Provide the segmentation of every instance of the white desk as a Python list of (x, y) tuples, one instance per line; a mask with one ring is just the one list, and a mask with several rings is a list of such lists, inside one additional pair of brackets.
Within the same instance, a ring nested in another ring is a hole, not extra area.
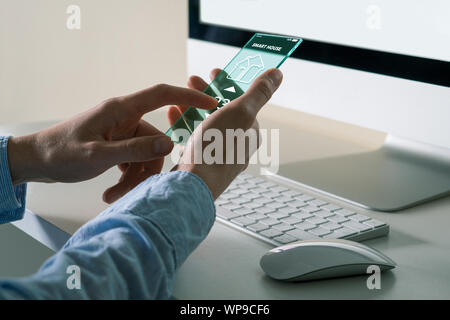
[[(281, 299), (351, 298), (362, 299), (369, 298), (392, 299), (425, 298), (450, 298), (450, 196), (420, 206), (396, 213), (384, 213), (361, 210), (366, 214), (389, 223), (391, 227), (389, 236), (368, 241), (364, 243), (379, 249), (397, 262), (398, 266), (393, 272), (383, 273), (381, 279), (381, 290), (367, 290), (365, 276), (305, 283), (280, 283), (267, 278), (259, 267), (259, 259), (271, 247), (217, 222), (208, 237), (187, 260), (178, 273), (174, 294), (176, 298), (197, 299)], [(103, 190), (114, 183), (118, 177), (118, 172), (114, 169), (91, 181), (69, 185), (57, 184), (29, 184), (27, 208), (42, 218), (68, 233), (73, 233), (78, 227), (104, 209), (106, 205), (100, 201)], [(292, 121), (281, 124), (274, 120), (274, 113), (267, 112), (261, 123), (262, 127), (281, 125), (281, 155), (283, 160), (308, 159), (368, 150), (359, 144), (344, 142), (342, 136), (332, 138), (312, 132), (320, 130), (311, 127), (301, 131), (292, 126)], [(9, 126), (0, 126), (0, 133), (8, 132), (19, 135), (35, 131), (49, 124), (43, 123)], [(166, 128), (165, 115), (161, 111), (151, 115), (152, 122), (162, 129)], [(31, 220), (28, 224), (17, 225), (22, 228), (27, 228), (36, 223)], [(42, 227), (36, 231), (40, 236), (47, 231)], [(296, 149), (291, 148), (294, 136)]]

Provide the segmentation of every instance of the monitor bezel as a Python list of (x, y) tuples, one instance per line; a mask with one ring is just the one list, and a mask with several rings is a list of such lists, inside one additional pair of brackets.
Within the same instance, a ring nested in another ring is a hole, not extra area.
[[(291, 57), (299, 59), (369, 72), (437, 85), (450, 87), (450, 62), (406, 55), (335, 44), (318, 41), (302, 37), (302, 35), (295, 35), (304, 39), (300, 49), (295, 51)], [(250, 31), (234, 28), (202, 23), (200, 19), (200, 0), (189, 0), (189, 38), (206, 41), (238, 47), (242, 47), (255, 32), (263, 32), (260, 30), (254, 30)]]

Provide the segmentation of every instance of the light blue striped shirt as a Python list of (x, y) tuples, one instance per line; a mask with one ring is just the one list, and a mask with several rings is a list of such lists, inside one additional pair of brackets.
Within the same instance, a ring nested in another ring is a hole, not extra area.
[[(62, 249), (44, 263), (38, 272), (26, 278), (14, 279), (0, 279), (0, 298), (8, 299), (170, 299), (175, 273), (179, 267), (206, 236), (214, 223), (215, 217), (214, 201), (208, 188), (200, 178), (192, 173), (178, 171), (151, 176), (118, 201), (82, 227), (72, 236)], [(25, 207), (26, 185), (12, 187), (7, 156), (7, 138), (0, 136), (0, 221), (4, 223), (22, 218)], [(80, 289), (72, 288), (68, 283), (69, 278), (73, 273), (67, 273), (69, 266), (74, 266), (80, 270)]]

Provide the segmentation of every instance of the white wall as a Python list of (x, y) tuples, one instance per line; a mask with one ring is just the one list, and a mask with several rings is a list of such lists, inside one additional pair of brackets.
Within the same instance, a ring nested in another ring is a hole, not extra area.
[[(95, 105), (103, 99), (132, 92), (159, 82), (165, 82), (180, 85), (185, 85), (186, 71), (187, 1), (177, 0), (0, 0), (0, 124), (44, 120), (62, 119)], [(68, 15), (65, 10), (72, 3), (81, 7), (81, 30), (68, 30), (66, 26)]]

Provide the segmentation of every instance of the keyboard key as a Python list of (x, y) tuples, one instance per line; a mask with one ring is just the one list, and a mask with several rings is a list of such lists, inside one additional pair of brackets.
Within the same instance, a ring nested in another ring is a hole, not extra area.
[(341, 207), (333, 204), (329, 204), (325, 205), (320, 208), (328, 211), (333, 212), (337, 210), (342, 209)]
[(370, 220), (371, 218), (367, 216), (359, 214), (357, 214), (349, 216), (350, 219), (358, 222), (364, 222)]
[(307, 231), (321, 237), (327, 234), (330, 234), (331, 232), (332, 231), (321, 227), (317, 227), (317, 228), (309, 230)]
[(327, 222), (323, 224), (321, 224), (321, 227), (325, 228), (329, 230), (333, 230), (331, 231), (338, 229), (342, 227), (342, 226), (336, 223), (332, 222)]
[(252, 187), (256, 187), (257, 186), (253, 184), (248, 182), (245, 180), (240, 180), (235, 183), (236, 186), (240, 186), (239, 187), (248, 189)]
[(295, 213), (291, 214), (291, 216), (301, 220), (303, 220), (313, 217), (313, 215), (309, 213), (303, 212), (298, 212), (300, 213)]
[(245, 216), (247, 217), (254, 220), (261, 220), (266, 218), (268, 217), (263, 214), (259, 213), (251, 213), (253, 214), (249, 214)]
[(297, 240), (295, 237), (286, 234), (279, 236), (272, 239), (282, 244), (287, 244), (293, 242)]
[(254, 177), (255, 176), (245, 173), (241, 173), (237, 178), (237, 179), (244, 180), (250, 179)]
[(268, 226), (260, 223), (257, 223), (249, 225), (246, 228), (250, 230), (250, 231), (257, 232), (268, 229), (270, 227)]
[(292, 216), (289, 217), (281, 219), (280, 220), (285, 223), (292, 225), (302, 222), (302, 220)]
[(239, 187), (241, 186), (240, 181), (237, 179), (236, 179), (229, 185), (228, 189), (232, 188)]
[(281, 212), (275, 211), (277, 212), (272, 212), (267, 214), (267, 218), (268, 217), (279, 220), (280, 219), (284, 218), (289, 216), (290, 215)]
[(228, 204), (227, 204), (220, 206), (220, 207), (230, 210), (235, 210), (241, 208), (242, 208), (242, 206), (231, 203)]
[(278, 185), (275, 186), (270, 188), (272, 191), (280, 193), (287, 191), (289, 191), (289, 189), (285, 187)]
[(306, 221), (304, 221), (300, 223), (294, 225), (295, 228), (307, 231), (308, 230), (318, 227), (316, 225)]
[(257, 185), (256, 186), (249, 188), (253, 193), (261, 194), (267, 192), (269, 192), (270, 188), (269, 190), (266, 188), (261, 187)]
[(300, 210), (296, 208), (292, 208), (292, 207), (287, 206), (279, 209), (278, 210), (278, 211), (284, 213), (288, 215), (295, 213), (300, 212)]
[(253, 193), (246, 193), (248, 194), (243, 194), (242, 197), (250, 200), (254, 200), (254, 199), (262, 197), (261, 196), (261, 195)]
[(245, 207), (249, 209), (253, 209), (258, 208), (262, 206), (262, 204), (251, 201), (246, 203), (245, 204), (244, 202), (243, 207)]
[(246, 208), (240, 208), (232, 210), (233, 212), (238, 214), (241, 215), (248, 215), (252, 213), (254, 213), (254, 211)]
[(272, 228), (260, 232), (258, 233), (266, 237), (271, 238), (282, 235), (283, 233), (280, 231)]
[(282, 193), (284, 194), (282, 195), (292, 197), (298, 196), (300, 196), (303, 194), (301, 193), (293, 190), (289, 190)]
[(269, 198), (273, 198), (271, 199), (275, 198), (280, 197), (280, 193), (275, 192), (270, 189), (268, 189), (269, 191), (263, 193), (263, 196)]
[(279, 196), (273, 199), (276, 201), (282, 203), (287, 203), (292, 201), (295, 200), (290, 197), (285, 196), (283, 195), (284, 196)]
[(239, 186), (238, 182), (240, 181), (237, 177), (236, 179), (232, 181), (228, 188), (238, 187)]
[(314, 206), (308, 205), (305, 207), (301, 208), (301, 209), (303, 212), (312, 213), (322, 210), (319, 208)]
[(255, 208), (255, 211), (260, 213), (265, 214), (272, 212), (273, 212), (277, 211), (275, 209), (264, 206), (257, 208)]
[(327, 219), (339, 224), (345, 222), (350, 220), (344, 217), (339, 215), (334, 215), (327, 218)]
[(287, 232), (286, 231), (294, 229), (295, 227), (286, 223), (282, 222), (282, 223), (275, 225), (272, 226), (272, 228), (279, 230), (283, 232)]
[(229, 192), (227, 192), (223, 193), (220, 197), (221, 199), (228, 200), (239, 197), (239, 195)]
[(339, 210), (334, 211), (335, 214), (338, 214), (345, 217), (348, 217), (357, 213), (354, 212), (346, 209), (341, 209)]
[(259, 187), (269, 188), (277, 186), (277, 184), (267, 181), (264, 182), (257, 185), (261, 186)]
[(249, 190), (241, 188), (237, 187), (239, 188), (231, 189), (233, 190), (228, 190), (226, 191), (230, 191), (230, 192), (238, 195), (242, 195), (250, 192)]
[(307, 202), (308, 201), (314, 200), (315, 198), (311, 196), (304, 194), (303, 194), (299, 196), (296, 196), (296, 200), (297, 199), (301, 201)]
[(227, 220), (235, 218), (240, 217), (240, 215), (231, 211), (227, 210), (217, 210), (217, 216)]
[(305, 220), (309, 222), (317, 225), (322, 224), (327, 222), (329, 220), (326, 220), (322, 218), (317, 216), (314, 216)]
[(286, 207), (286, 205), (282, 203), (274, 202), (270, 202), (272, 203), (267, 203), (267, 205), (266, 206), (274, 209), (278, 209), (281, 208)]
[(222, 205), (232, 203), (228, 200), (222, 199), (219, 197), (215, 202), (215, 204), (220, 206)]
[(236, 224), (241, 226), (245, 226), (253, 224), (257, 221), (250, 219), (246, 217), (238, 217), (240, 218), (231, 219), (230, 221)]
[(285, 233), (296, 238), (299, 240), (307, 240), (320, 238), (318, 236), (307, 232), (303, 230), (298, 229), (295, 229), (288, 231)]
[(267, 181), (259, 177), (254, 177), (246, 179), (248, 181), (255, 184), (265, 183), (263, 182)]
[(275, 225), (280, 223), (281, 222), (277, 220), (272, 218), (269, 218), (261, 220), (259, 222), (266, 225), (271, 226)]
[(329, 234), (324, 236), (324, 238), (340, 239), (344, 238), (357, 234), (357, 232), (348, 228), (343, 227), (343, 228), (338, 229), (333, 232)]
[(309, 201), (308, 204), (318, 207), (320, 207), (328, 204), (328, 203), (324, 201), (319, 199), (314, 199), (316, 200)]
[(240, 197), (238, 198), (230, 199), (231, 202), (235, 204), (242, 205), (246, 203), (251, 202), (251, 200), (246, 198)]
[(287, 205), (295, 208), (299, 208), (306, 207), (308, 204), (302, 201), (298, 200), (294, 199), (296, 200), (287, 203)]
[(342, 225), (351, 229), (356, 230), (361, 232), (366, 231), (371, 229), (373, 228), (365, 224), (360, 223), (353, 221), (348, 221), (341, 224)]
[(372, 227), (377, 228), (375, 227), (380, 227), (385, 225), (387, 224), (383, 222), (375, 219), (371, 219), (369, 220), (364, 222), (364, 224), (366, 224)]
[(326, 218), (334, 215), (335, 214), (329, 211), (324, 210), (320, 210), (316, 212), (314, 212), (315, 217), (316, 216), (320, 216), (318, 217)]
[(262, 198), (257, 198), (252, 200), (254, 201), (261, 204), (265, 204), (273, 202), (273, 200), (261, 197)]

